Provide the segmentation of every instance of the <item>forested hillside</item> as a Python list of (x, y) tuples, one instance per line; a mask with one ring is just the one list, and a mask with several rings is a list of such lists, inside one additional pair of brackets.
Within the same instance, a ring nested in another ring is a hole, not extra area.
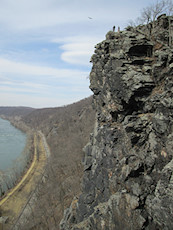
[(37, 197), (32, 207), (32, 212), (28, 213), (28, 216), (22, 217), (22, 222), (21, 229), (58, 229), (59, 223), (63, 216), (63, 212), (69, 205), (73, 197), (80, 194), (81, 187), (80, 185), (83, 172), (82, 160), (84, 155), (83, 150), (84, 146), (88, 143), (94, 125), (95, 117), (95, 112), (92, 106), (92, 96), (70, 105), (56, 108), (34, 109), (23, 108), (18, 110), (17, 108), (3, 108), (0, 114), (5, 116), (8, 119), (16, 126), (25, 130), (41, 130), (46, 138), (50, 149), (51, 155), (47, 164), (44, 179), (40, 184), (39, 189), (39, 193), (37, 193)]
[(26, 116), (26, 115), (31, 113), (31, 112), (35, 110), (34, 108), (26, 107), (0, 107), (0, 115), (9, 116)]

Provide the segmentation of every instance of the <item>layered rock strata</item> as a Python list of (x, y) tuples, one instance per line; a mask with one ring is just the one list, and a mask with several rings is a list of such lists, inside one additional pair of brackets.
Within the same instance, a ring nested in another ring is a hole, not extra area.
[[(173, 229), (173, 112), (173, 50), (168, 45), (168, 40), (157, 40), (157, 31), (164, 34), (168, 34), (168, 27), (157, 22), (158, 30), (155, 27), (155, 36), (151, 38), (142, 32), (139, 28), (117, 33), (109, 31), (105, 40), (96, 46), (95, 54), (91, 58), (93, 65), (90, 77), (90, 87), (94, 94), (94, 106), (97, 112), (95, 127), (94, 131), (90, 138), (90, 142), (85, 148), (84, 169), (84, 176), (82, 184), (82, 193), (79, 198), (74, 198), (70, 208), (66, 210), (64, 217), (60, 225), (61, 229), (103, 230), (138, 230), (143, 229), (154, 230)], [(168, 17), (164, 16), (159, 19), (168, 21)]]

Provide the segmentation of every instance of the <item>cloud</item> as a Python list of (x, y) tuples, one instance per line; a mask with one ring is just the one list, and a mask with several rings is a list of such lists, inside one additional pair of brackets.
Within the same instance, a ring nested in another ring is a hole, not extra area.
[[(22, 30), (35, 29), (46, 27), (50, 27), (58, 25), (66, 24), (70, 25), (78, 23), (90, 23), (89, 21), (92, 21), (92, 23), (102, 23), (102, 26), (105, 22), (122, 21), (129, 16), (133, 16), (136, 9), (136, 5), (139, 5), (137, 1), (131, 1), (129, 5), (129, 0), (124, 0), (122, 5), (121, 2), (123, 1), (117, 0), (116, 1), (110, 0), (109, 2), (101, 0), (77, 0), (73, 1), (67, 0), (28, 0), (30, 1), (22, 0), (1, 0), (0, 15), (0, 23), (12, 29)], [(88, 17), (92, 17), (94, 19), (89, 20)]]
[(67, 52), (63, 52), (62, 56), (61, 54), (61, 59), (66, 62), (72, 64), (77, 64), (85, 66), (90, 66), (89, 61), (91, 56), (91, 52), (87, 51), (65, 51)]
[(6, 93), (0, 92), (0, 97), (3, 98), (3, 101), (1, 101), (1, 106), (20, 106), (22, 105), (36, 108), (53, 107), (60, 106), (72, 103), (76, 100), (77, 101), (81, 98), (66, 98), (58, 97), (60, 98), (53, 97), (49, 97), (41, 95), (37, 96), (33, 94), (33, 95), (31, 94), (30, 96), (26, 95), (22, 95), (22, 98), (20, 94), (13, 93)]
[(43, 91), (44, 90), (48, 90), (49, 86), (45, 85), (47, 84), (43, 84), (39, 83), (41, 84), (33, 83), (28, 81), (22, 82), (16, 82), (18, 81), (13, 82), (12, 80), (7, 80), (9, 81), (0, 81), (1, 85), (0, 86), (0, 91), (6, 92), (10, 92), (25, 93), (38, 93)]
[(69, 24), (75, 23), (80, 21), (84, 21), (87, 19), (84, 15), (80, 7), (81, 5), (79, 1), (76, 5), (73, 1), (57, 0), (32, 0), (28, 1), (18, 0), (12, 1), (14, 0), (1, 0), (0, 17), (0, 22), (3, 23), (11, 28), (22, 30), (32, 29), (37, 28), (53, 26), (62, 24), (71, 23)]
[(53, 41), (51, 42), (58, 43), (63, 43), (61, 42), (65, 43), (59, 47), (62, 51), (63, 51), (61, 55), (61, 59), (66, 62), (71, 64), (80, 65), (91, 67), (90, 60), (91, 57), (94, 52), (95, 46), (98, 42), (102, 40), (100, 36), (94, 37), (96, 36), (86, 36), (82, 35), (84, 36), (77, 36), (69, 37), (65, 37), (63, 40), (59, 38), (51, 40)]
[(84, 41), (77, 42), (77, 41), (75, 42), (67, 43), (60, 47), (63, 51), (63, 52), (61, 55), (61, 59), (66, 62), (72, 64), (77, 64), (85, 66), (91, 66), (89, 62), (90, 60), (90, 58), (94, 51), (94, 43), (90, 42), (82, 42)]
[(78, 101), (85, 97), (86, 97), (92, 94), (93, 93), (89, 92), (81, 98), (81, 94), (70, 95), (65, 92), (64, 93), (58, 93), (55, 95), (54, 96), (45, 94), (36, 94), (38, 95), (33, 94), (27, 95), (29, 94), (18, 94), (14, 91), (10, 92), (4, 92), (0, 91), (0, 98), (3, 98), (3, 100), (1, 100), (0, 106), (22, 106), (20, 105), (27, 106), (36, 108), (55, 107), (61, 106), (73, 103)]
[(89, 73), (87, 71), (83, 71), (72, 69), (63, 69), (53, 68), (42, 66), (36, 66), (36, 65), (19, 62), (14, 61), (2, 58), (0, 58), (0, 96), (2, 99), (0, 105), (11, 105), (15, 106), (20, 105), (39, 107), (60, 106), (74, 102), (90, 95), (91, 95), (91, 91), (89, 90), (87, 77)]
[[(135, 0), (131, 1), (127, 0), (93, 0), (33, 0), (1, 0), (0, 11), (0, 89), (1, 105), (24, 105), (40, 107), (66, 104), (90, 95), (91, 93), (88, 87), (89, 83), (86, 79), (91, 68), (90, 59), (94, 51), (94, 46), (99, 42), (105, 39), (105, 34), (111, 29), (113, 25), (123, 27), (129, 19), (136, 18), (140, 8), (146, 4), (152, 0), (141, 1)], [(92, 17), (91, 21), (88, 17)]]
[(75, 79), (87, 76), (88, 72), (84, 71), (75, 70), (71, 69), (58, 69), (49, 67), (41, 66), (35, 66), (35, 65), (18, 62), (17, 62), (2, 58), (0, 58), (0, 73), (22, 74), (24, 75), (43, 76), (51, 76), (55, 78), (73, 78)]

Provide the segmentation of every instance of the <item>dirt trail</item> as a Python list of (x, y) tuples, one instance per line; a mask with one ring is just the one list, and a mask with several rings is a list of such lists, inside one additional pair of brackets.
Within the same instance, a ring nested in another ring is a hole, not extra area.
[(8, 220), (6, 224), (0, 225), (0, 229), (7, 230), (13, 229), (13, 226), (19, 216), (23, 210), (28, 200), (31, 196), (43, 173), (45, 164), (46, 164), (47, 154), (47, 150), (45, 147), (45, 140), (40, 132), (34, 134), (34, 154), (33, 161), (30, 167), (19, 183), (0, 201), (0, 208), (2, 215), (3, 216), (8, 217)]

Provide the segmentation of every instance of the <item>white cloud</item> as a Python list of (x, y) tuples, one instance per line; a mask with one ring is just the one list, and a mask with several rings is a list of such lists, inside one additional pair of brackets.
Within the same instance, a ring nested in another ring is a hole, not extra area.
[[(100, 1), (102, 0), (77, 0), (73, 1), (69, 0), (17, 0), (1, 0), (0, 15), (0, 23), (11, 28), (16, 29), (23, 30), (53, 26), (63, 24), (70, 25), (73, 23), (80, 23), (80, 24), (92, 21), (92, 23), (101, 23), (117, 21), (122, 21), (129, 16), (133, 17), (135, 11), (137, 6), (135, 5), (140, 5), (138, 0), (133, 1), (125, 0), (123, 2), (120, 0)], [(91, 20), (87, 17), (92, 17), (93, 19)]]
[(87, 77), (89, 73), (87, 71), (83, 71), (70, 69), (59, 69), (42, 66), (37, 66), (30, 64), (18, 62), (2, 58), (0, 58), (0, 93), (1, 101), (0, 106), (4, 105), (15, 106), (21, 105), (35, 107), (42, 107), (59, 106), (71, 103), (81, 99), (90, 95), (91, 91), (89, 90)]
[(60, 47), (63, 51), (62, 56), (61, 54), (61, 59), (66, 62), (72, 64), (77, 64), (85, 66), (90, 66), (90, 63), (89, 63), (91, 56), (94, 52), (94, 44), (90, 42), (84, 42), (80, 41), (79, 43), (75, 42), (66, 44)]
[(1, 81), (0, 90), (1, 91), (6, 91), (13, 92), (11, 91), (20, 92), (29, 92), (34, 93), (48, 89), (50, 87), (45, 84), (42, 84), (32, 83), (28, 81), (26, 82), (14, 82), (9, 80), (7, 81)]
[[(0, 92), (0, 98), (2, 99), (0, 105), (1, 106), (22, 106), (20, 105), (27, 106), (36, 108), (55, 107), (62, 106), (76, 102), (82, 99), (80, 96), (81, 95), (75, 95), (72, 97), (68, 97), (70, 96), (64, 97), (64, 95), (63, 94), (59, 94), (58, 96), (51, 97), (40, 95), (30, 94), (29, 96), (24, 94), (16, 94), (15, 92), (3, 93), (5, 92)], [(87, 95), (86, 96), (92, 95), (91, 94), (91, 93)], [(84, 95), (83, 99), (85, 97)]]
[[(45, 84), (40, 84), (29, 82), (29, 78), (28, 81), (22, 82), (5, 81), (1, 81), (0, 90), (2, 92), (9, 92), (28, 93), (32, 93), (48, 95), (52, 94), (64, 93), (67, 91), (70, 93), (76, 92), (80, 93), (82, 92), (87, 93), (89, 90), (85, 83), (86, 83), (86, 79), (76, 82), (75, 80), (75, 83), (66, 85), (67, 84), (57, 84), (59, 83), (58, 81), (56, 85), (50, 84), (51, 85)], [(71, 79), (71, 83), (73, 80), (74, 79)]]
[(0, 58), (0, 73), (6, 73), (21, 74), (25, 75), (42, 76), (51, 76), (57, 78), (73, 78), (75, 79), (87, 76), (88, 72), (70, 69), (58, 69), (49, 67), (41, 66), (37, 66), (29, 64), (18, 62), (17, 62), (2, 58)]
[(61, 54), (61, 59), (66, 62), (72, 64), (76, 64), (86, 66), (90, 66), (91, 64), (89, 62), (91, 56), (91, 52), (87, 51), (65, 51), (67, 52), (63, 52), (62, 56)]
[(99, 35), (98, 37), (90, 36), (86, 36), (82, 35), (84, 36), (79, 36), (67, 37), (63, 39), (63, 41), (59, 38), (51, 40), (53, 41), (51, 42), (59, 43), (63, 42), (65, 44), (60, 46), (60, 50), (61, 48), (63, 52), (61, 55), (61, 59), (66, 62), (72, 64), (76, 64), (86, 66), (91, 66), (90, 61), (90, 59), (93, 53), (94, 53), (95, 45), (103, 39)]
[(82, 34), (81, 36), (80, 32), (78, 35), (72, 36), (66, 36), (62, 38), (58, 37), (50, 40), (52, 41), (50, 42), (61, 43), (65, 44), (72, 43), (79, 43), (81, 42), (86, 43), (90, 43), (95, 44), (102, 41), (104, 37), (104, 35), (100, 36), (94, 34), (90, 35)]
[[(147, 5), (150, 0), (143, 1), (135, 0), (131, 1), (127, 0), (72, 0), (0, 0), (0, 30), (1, 34), (0, 41), (0, 93), (1, 101), (0, 105), (25, 105), (37, 107), (56, 106), (70, 103), (83, 98), (91, 94), (88, 88), (88, 83), (85, 78), (89, 75), (90, 65), (90, 58), (94, 52), (94, 46), (99, 42), (105, 39), (105, 35), (114, 25), (122, 27), (129, 20), (137, 17), (136, 13), (140, 12), (141, 4)], [(60, 68), (55, 67), (63, 65)], [(76, 69), (72, 68), (73, 64)], [(88, 17), (92, 17), (91, 21)]]
[(75, 23), (80, 21), (86, 21), (87, 17), (88, 16), (84, 16), (84, 12), (80, 9), (81, 3), (75, 4), (74, 1), (56, 0), (32, 0), (28, 1), (24, 0), (5, 0), (1, 2), (0, 13), (0, 22), (12, 28), (23, 30), (37, 28), (53, 26), (63, 24), (70, 23)]
[[(0, 105), (3, 106), (18, 106), (22, 105), (32, 107), (38, 108), (49, 107), (53, 107), (67, 104), (68, 102), (68, 100), (63, 98), (56, 98), (50, 97), (52, 98), (41, 96), (36, 96), (31, 94), (30, 96), (26, 95), (17, 94), (14, 92), (10, 93), (6, 93), (0, 92), (0, 97), (3, 98)], [(69, 102), (70, 104), (71, 100), (69, 97)]]

